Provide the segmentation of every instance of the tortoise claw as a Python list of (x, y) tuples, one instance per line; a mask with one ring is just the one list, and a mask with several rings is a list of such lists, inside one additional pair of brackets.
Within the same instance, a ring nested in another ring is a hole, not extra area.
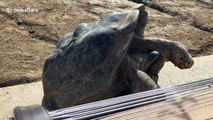
[(155, 61), (159, 56), (160, 55), (159, 52), (155, 51), (151, 51), (153, 52), (150, 52), (148, 56), (147, 61), (150, 61), (151, 63)]

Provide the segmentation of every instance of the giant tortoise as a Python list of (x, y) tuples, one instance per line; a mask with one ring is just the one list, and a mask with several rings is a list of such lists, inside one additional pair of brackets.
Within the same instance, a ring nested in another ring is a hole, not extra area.
[(192, 66), (193, 60), (183, 45), (179, 43), (166, 40), (149, 38), (144, 38), (143, 34), (147, 20), (147, 13), (144, 9), (144, 5), (140, 5), (127, 12), (117, 12), (108, 14), (107, 16), (94, 23), (82, 23), (76, 28), (74, 32), (63, 36), (59, 41), (55, 49), (48, 57), (44, 65), (42, 78), (44, 94), (42, 104), (46, 109), (51, 110), (72, 106), (95, 101), (119, 96), (132, 93), (140, 92), (146, 90), (158, 88), (156, 76), (161, 68), (162, 68), (165, 61), (171, 61), (180, 68), (188, 68)]

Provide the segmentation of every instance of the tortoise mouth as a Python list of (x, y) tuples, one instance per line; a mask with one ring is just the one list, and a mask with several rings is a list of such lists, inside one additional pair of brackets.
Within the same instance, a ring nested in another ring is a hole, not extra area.
[(188, 62), (180, 63), (176, 65), (178, 68), (183, 69), (188, 69), (192, 67), (194, 63), (194, 61), (190, 61)]
[(181, 65), (179, 66), (177, 66), (179, 67), (177, 68), (184, 69), (191, 68), (185, 65)]

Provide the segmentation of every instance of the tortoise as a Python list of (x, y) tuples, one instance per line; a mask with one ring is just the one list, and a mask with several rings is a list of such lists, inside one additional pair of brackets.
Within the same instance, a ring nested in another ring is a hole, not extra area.
[[(127, 53), (128, 58), (125, 58), (124, 60), (118, 68), (116, 77), (119, 82), (118, 84), (122, 84), (122, 89), (124, 90), (121, 95), (122, 95), (139, 92), (147, 90), (155, 89), (157, 84), (157, 88), (161, 87), (157, 83), (158, 81), (158, 74), (164, 65), (165, 62), (170, 61), (176, 66), (181, 69), (187, 69), (192, 67), (194, 63), (193, 59), (189, 53), (186, 47), (182, 43), (174, 41), (164, 39), (160, 38), (148, 37), (150, 38), (144, 38), (136, 36), (134, 36), (132, 41), (131, 42), (129, 47)], [(130, 72), (133, 71), (135, 72)]]
[[(160, 87), (157, 82), (158, 82), (158, 74), (164, 65), (165, 62), (170, 61), (176, 66), (180, 68), (180, 69), (184, 69), (191, 68), (194, 63), (194, 62), (191, 56), (188, 51), (187, 47), (183, 44), (179, 42), (169, 40), (165, 39), (152, 37), (146, 38), (144, 38), (144, 32), (148, 19), (148, 14), (145, 10), (145, 9), (142, 4), (138, 4), (132, 9), (138, 9), (142, 12), (140, 12), (140, 17), (138, 21), (138, 24), (135, 31), (135, 34), (132, 41), (131, 42), (127, 52), (128, 59), (124, 59), (117, 71), (117, 75), (116, 75), (119, 86), (122, 86), (124, 91), (121, 95), (127, 94), (134, 93), (137, 91), (139, 92), (156, 88), (156, 83), (158, 88)], [(126, 70), (130, 70), (125, 66), (129, 66), (130, 62), (133, 65), (131, 69), (136, 69), (134, 70), (141, 73), (137, 75)], [(133, 81), (135, 81), (135, 85), (138, 85), (138, 87), (133, 87)], [(144, 79), (140, 79), (136, 76), (138, 76)], [(140, 83), (137, 82), (140, 81)], [(143, 75), (141, 76), (138, 75)], [(129, 79), (132, 78), (131, 80)], [(124, 84), (122, 85), (119, 84)]]
[[(143, 35), (147, 19), (147, 12), (144, 11), (144, 7), (142, 4), (131, 10), (126, 12), (111, 13), (95, 23), (83, 23), (78, 26), (74, 32), (64, 35), (59, 41), (54, 51), (50, 54), (45, 62), (43, 70), (42, 79), (44, 94), (42, 105), (49, 111), (57, 109), (81, 104), (95, 101), (120, 96), (126, 94), (138, 92), (150, 89), (154, 89), (158, 88), (157, 82), (151, 78), (158, 72), (152, 72), (154, 68), (159, 63), (165, 62), (165, 60), (169, 56), (164, 56), (163, 52), (153, 46), (151, 48), (149, 42), (158, 41), (160, 40), (145, 39)], [(126, 79), (119, 79), (123, 76), (127, 76)], [(142, 61), (136, 59), (138, 58), (143, 58)], [(169, 60), (174, 62), (176, 60), (168, 59)], [(128, 83), (133, 82), (132, 86)], [(184, 54), (188, 54), (186, 51)], [(140, 47), (141, 44), (143, 48)]]

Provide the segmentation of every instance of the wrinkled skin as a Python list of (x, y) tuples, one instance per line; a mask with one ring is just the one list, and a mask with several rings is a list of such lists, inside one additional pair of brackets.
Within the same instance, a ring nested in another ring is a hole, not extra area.
[[(146, 69), (158, 58), (159, 54), (157, 51), (150, 51), (152, 52), (147, 52), (140, 54), (133, 54), (137, 56), (135, 56), (127, 55), (117, 70), (116, 76), (116, 80), (117, 86), (121, 90), (122, 90), (119, 95), (120, 96), (138, 92), (154, 89), (158, 88), (157, 82), (156, 84), (153, 79), (145, 73)], [(137, 59), (138, 58), (140, 59)]]
[(156, 83), (158, 88), (160, 87), (158, 84), (158, 74), (163, 67), (165, 62), (170, 61), (176, 66), (181, 69), (186, 69), (191, 68), (194, 63), (194, 62), (186, 47), (182, 44), (181, 43), (168, 40), (159, 38), (144, 38), (144, 33), (145, 27), (147, 23), (148, 17), (148, 13), (139, 5), (133, 8), (134, 9), (139, 9), (144, 12), (140, 12), (140, 17), (138, 21), (137, 29), (135, 30), (135, 34), (131, 43), (128, 50), (127, 55), (131, 60), (132, 68), (143, 73), (143, 77), (147, 80), (142, 82), (146, 82), (146, 86), (143, 85), (143, 91), (141, 88), (137, 90), (133, 90), (132, 86), (134, 79), (131, 78), (133, 78), (135, 74), (128, 74), (128, 69), (123, 67), (124, 66), (128, 66), (129, 62), (125, 62), (125, 59), (124, 61), (118, 69), (117, 74), (117, 81), (120, 81), (121, 78), (124, 81), (128, 81), (129, 83), (124, 85), (122, 81), (118, 84), (123, 84), (123, 89), (128, 87), (128, 91), (126, 88), (125, 91), (120, 95), (123, 95), (131, 93), (136, 93), (133, 91), (139, 91), (139, 92), (156, 88)]
[[(95, 101), (143, 91), (157, 88), (159, 87), (156, 80), (156, 76), (161, 68), (162, 68), (165, 61), (171, 61), (180, 68), (186, 68), (185, 62), (191, 57), (189, 55), (183, 56), (187, 60), (184, 62), (180, 60), (179, 51), (172, 51), (172, 55), (170, 54), (170, 50), (167, 46), (166, 50), (156, 49), (156, 45), (164, 45), (154, 41), (165, 41), (163, 40), (156, 40), (144, 38), (143, 34), (147, 20), (147, 12), (144, 11), (144, 6), (140, 5), (130, 11), (131, 12), (126, 12), (112, 13), (95, 23), (83, 23), (78, 26), (74, 32), (63, 36), (57, 45), (54, 51), (45, 62), (43, 73), (43, 83), (44, 95), (42, 104), (48, 111), (71, 106)], [(181, 45), (177, 48), (183, 47)], [(181, 56), (184, 53), (180, 53)]]
[[(119, 67), (117, 73), (117, 81), (121, 81), (120, 82), (119, 84), (123, 84), (123, 89), (126, 88), (122, 93), (121, 95), (124, 95), (132, 93), (144, 91), (153, 89), (161, 87), (158, 84), (158, 74), (164, 65), (165, 62), (170, 61), (176, 66), (181, 69), (186, 69), (191, 68), (194, 63), (194, 62), (191, 56), (188, 52), (185, 46), (181, 43), (163, 39), (159, 38), (147, 38), (137, 37), (135, 36), (132, 41), (129, 47), (127, 54), (128, 58), (129, 58), (127, 63), (126, 60), (127, 62), (126, 58)], [(137, 74), (131, 73), (129, 69), (133, 70), (136, 72), (144, 73), (143, 74)], [(139, 75), (143, 75), (143, 80), (142, 78), (140, 83), (147, 85), (140, 85), (138, 81), (140, 81), (137, 77), (137, 75), (140, 79), (142, 77)], [(134, 85), (137, 85), (142, 86), (143, 90), (139, 87), (134, 87)], [(126, 66), (132, 66), (130, 67), (124, 67)], [(128, 81), (128, 84), (126, 84), (126, 81)]]
[(132, 56), (133, 55), (140, 53), (143, 53), (149, 51), (155, 51), (159, 52), (159, 57), (145, 70), (145, 74), (146, 72), (157, 84), (158, 78), (158, 74), (164, 65), (165, 62), (170, 61), (176, 66), (181, 69), (186, 69), (191, 68), (194, 63), (194, 62), (186, 47), (182, 44), (178, 42), (168, 40), (159, 38), (145, 38), (137, 37), (135, 36), (129, 47), (128, 51), (128, 55)]

